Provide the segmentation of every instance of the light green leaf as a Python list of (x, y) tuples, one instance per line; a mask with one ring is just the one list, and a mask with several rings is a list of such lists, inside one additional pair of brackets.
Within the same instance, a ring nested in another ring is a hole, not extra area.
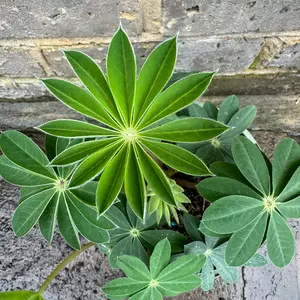
[(0, 299), (3, 300), (43, 300), (43, 298), (40, 294), (33, 292), (20, 290), (20, 291), (2, 292), (0, 292)]
[(73, 51), (64, 51), (65, 55), (72, 67), (74, 71), (82, 82), (92, 95), (94, 95), (96, 99), (98, 99), (101, 104), (119, 123), (122, 122), (117, 109), (111, 92), (105, 76), (99, 66), (87, 55), (81, 52), (72, 50)]
[(94, 224), (97, 219), (96, 213), (94, 216), (95, 220), (94, 222), (90, 222), (91, 216), (88, 216), (77, 207), (72, 200), (68, 196), (71, 194), (69, 193), (67, 194), (66, 195), (66, 199), (69, 210), (73, 221), (76, 227), (81, 234), (83, 236), (89, 240), (95, 243), (105, 243), (109, 241), (109, 235), (107, 231), (99, 227)]
[(146, 265), (140, 260), (136, 257), (127, 255), (123, 255), (118, 258), (117, 263), (118, 267), (124, 272), (126, 276), (133, 280), (142, 281), (150, 281), (151, 277), (150, 273)]
[(138, 156), (141, 169), (143, 174), (154, 193), (164, 201), (172, 205), (176, 205), (175, 199), (168, 179), (164, 173), (160, 168), (154, 161), (139, 145), (135, 148), (137, 156)]
[(145, 288), (149, 283), (149, 282), (136, 281), (128, 278), (118, 278), (108, 282), (102, 289), (103, 292), (110, 297), (115, 296), (113, 297), (119, 296), (124, 298), (136, 293)]
[(215, 274), (214, 267), (213, 265), (210, 257), (207, 257), (204, 266), (202, 267), (201, 274), (201, 281), (200, 286), (204, 291), (208, 291), (212, 289), (213, 289), (214, 285)]
[(80, 121), (63, 119), (61, 120), (57, 120), (48, 122), (40, 126), (39, 129), (44, 132), (51, 135), (69, 138), (78, 137), (87, 137), (110, 136), (114, 136), (118, 135), (118, 132), (105, 128), (95, 125)]
[(129, 298), (129, 300), (161, 300), (163, 299), (161, 294), (156, 288), (152, 288), (148, 287), (147, 289), (143, 290)]
[(187, 118), (167, 123), (161, 126), (140, 132), (139, 135), (143, 137), (156, 139), (174, 142), (198, 142), (210, 139), (215, 137), (219, 135), (224, 132), (228, 128), (225, 125), (213, 120), (200, 118)]
[(172, 254), (173, 253), (178, 253), (182, 252), (184, 244), (188, 243), (187, 242), (187, 238), (183, 235), (175, 231), (162, 229), (160, 230), (153, 230), (141, 231), (140, 233), (140, 237), (144, 245), (145, 244), (146, 245), (148, 249), (153, 250), (156, 244), (160, 241), (166, 238), (167, 238), (171, 245)]
[(200, 284), (200, 279), (198, 276), (194, 275), (190, 275), (188, 276), (183, 278), (179, 278), (175, 280), (169, 281), (170, 280), (164, 281), (160, 281), (160, 286), (164, 289), (172, 291), (172, 295), (174, 295), (173, 293), (179, 294), (181, 293), (190, 291), (196, 289)]
[(52, 169), (47, 167), (49, 161), (45, 154), (41, 150), (36, 144), (25, 135), (17, 131), (11, 130), (2, 133), (1, 135), (0, 142), (1, 150), (10, 161), (21, 167), (31, 171), (45, 176), (51, 178), (56, 179), (55, 173)]
[(111, 127), (116, 129), (120, 129), (119, 125), (116, 123), (106, 111), (97, 99), (88, 92), (78, 86), (66, 81), (58, 79), (46, 79), (42, 81), (45, 85), (52, 93), (55, 96), (66, 105), (74, 110), (99, 121)]
[(157, 278), (158, 282), (167, 282), (177, 280), (193, 274), (199, 271), (204, 264), (205, 262), (205, 256), (203, 255), (196, 255), (188, 254), (190, 255), (185, 255), (179, 258), (167, 266), (160, 274)]
[(208, 248), (206, 244), (203, 243), (205, 242), (195, 241), (184, 246), (184, 253), (187, 254), (204, 254)]
[(36, 223), (45, 209), (48, 204), (54, 195), (56, 191), (54, 188), (40, 192), (28, 198), (19, 205), (16, 210), (13, 216), (12, 221), (12, 226), (15, 233), (18, 237), (26, 235), (32, 228)]
[(293, 140), (288, 138), (283, 140), (279, 143), (275, 149), (272, 162), (272, 179), (273, 184), (274, 196), (277, 196), (284, 188), (291, 177), (291, 176), (296, 170), (300, 164), (300, 148), (298, 144)]
[(297, 197), (287, 202), (281, 203), (277, 203), (277, 208), (280, 212), (283, 215), (288, 218), (300, 218), (300, 196)]
[(117, 197), (122, 187), (124, 181), (125, 173), (125, 166), (127, 159), (128, 149), (128, 145), (125, 145), (107, 165), (99, 181), (96, 193), (96, 203), (98, 214), (101, 215), (111, 206)]
[(195, 216), (185, 213), (184, 213), (183, 217), (183, 221), (186, 231), (191, 238), (196, 241), (204, 241), (204, 238), (202, 234), (199, 230), (200, 220), (198, 220)]
[(234, 114), (238, 112), (239, 108), (239, 103), (238, 98), (234, 95), (233, 95), (224, 99), (221, 104), (218, 113), (217, 120), (222, 123), (227, 124), (233, 116)]
[(53, 179), (38, 173), (36, 173), (27, 169), (21, 167), (10, 161), (6, 156), (2, 155), (0, 157), (0, 176), (8, 182), (19, 186), (35, 186), (42, 185), (46, 186), (51, 183), (54, 184), (55, 180)]
[(177, 37), (173, 37), (165, 41), (155, 48), (151, 54), (149, 55), (142, 68), (137, 82), (136, 93), (136, 97), (134, 107), (134, 125), (138, 120), (151, 104), (155, 98), (167, 83), (173, 71), (176, 59), (177, 51)]
[(290, 263), (294, 255), (294, 238), (292, 233), (289, 227), (281, 216), (277, 212), (273, 212), (271, 215), (267, 235), (267, 248), (269, 257), (273, 264), (278, 267), (282, 268)]
[(233, 157), (237, 166), (240, 170), (246, 179), (256, 188), (265, 195), (269, 195), (270, 191), (270, 178), (268, 168), (266, 164), (265, 160), (261, 152), (256, 145), (244, 137), (240, 137), (235, 139), (232, 148)]
[(233, 195), (222, 198), (214, 203), (206, 209), (203, 216), (202, 221), (208, 229), (214, 232), (222, 234), (231, 233), (235, 232), (240, 230), (246, 226), (259, 214), (263, 211), (264, 207), (263, 202), (249, 197), (237, 195)]
[(244, 266), (249, 267), (261, 267), (266, 265), (267, 263), (268, 265), (268, 260), (262, 255), (258, 253), (256, 253), (249, 261), (244, 264)]
[(211, 174), (209, 170), (205, 164), (196, 156), (188, 151), (176, 146), (169, 143), (164, 143), (153, 141), (149, 141), (143, 138), (142, 143), (145, 146), (156, 156), (164, 163), (170, 167), (183, 173), (191, 175), (200, 176), (206, 176)]
[(297, 170), (296, 170), (287, 184), (284, 188), (283, 190), (276, 199), (277, 202), (285, 202), (299, 196), (300, 192), (300, 168), (299, 166)]
[(111, 138), (105, 138), (100, 140), (96, 140), (84, 142), (70, 147), (68, 148), (64, 151), (56, 156), (51, 162), (52, 165), (65, 165), (72, 164), (82, 159), (107, 146), (107, 145), (115, 143), (118, 139), (113, 137)]
[(52, 242), (54, 232), (57, 213), (59, 201), (59, 193), (55, 193), (54, 195), (46, 207), (39, 219), (39, 224), (40, 230), (43, 236), (48, 242), (50, 245)]
[(210, 83), (215, 73), (199, 73), (190, 75), (178, 81), (169, 87), (157, 97), (147, 112), (139, 125), (139, 128), (143, 128), (152, 124), (182, 109), (190, 104), (200, 96), (202, 95)]
[(230, 178), (222, 177), (216, 177), (208, 178), (199, 182), (197, 188), (200, 194), (206, 199), (211, 202), (213, 202), (221, 198), (226, 196), (237, 195), (241, 195), (251, 197), (262, 201), (262, 197), (253, 190), (244, 184), (240, 182)]
[(166, 238), (157, 244), (150, 258), (150, 270), (152, 278), (156, 279), (161, 272), (168, 264), (170, 260), (171, 254), (171, 247), (169, 242)]
[(230, 128), (227, 132), (226, 132), (219, 138), (222, 140), (230, 139), (235, 137), (239, 135), (250, 126), (254, 119), (257, 111), (255, 106), (247, 106), (236, 112), (236, 113), (227, 124)]
[(263, 240), (266, 229), (268, 215), (267, 213), (263, 213), (242, 229), (234, 233), (230, 239), (226, 248), (225, 258), (227, 263), (231, 266), (241, 266), (251, 259), (257, 251), (261, 244)]
[(131, 207), (134, 212), (139, 218), (144, 219), (145, 215), (146, 196), (146, 192), (145, 183), (138, 161), (137, 160), (137, 156), (132, 145), (129, 145), (128, 153), (128, 157), (127, 164), (125, 170), (125, 183), (124, 183), (127, 200)]
[(113, 38), (110, 44), (107, 56), (107, 67), (108, 79), (111, 90), (117, 105), (121, 113), (124, 118), (127, 125), (131, 123), (130, 119), (132, 115), (133, 109), (133, 103), (135, 95), (136, 83), (136, 63), (134, 54), (132, 46), (127, 35), (123, 30), (121, 26), (113, 37)]
[(231, 234), (222, 234), (214, 232), (208, 229), (203, 222), (201, 222), (199, 227), (199, 231), (206, 236), (211, 237), (216, 237), (214, 238), (222, 237), (226, 237)]
[(129, 254), (138, 258), (147, 265), (149, 264), (149, 257), (144, 247), (139, 239), (140, 238), (134, 238), (131, 244), (130, 252)]
[(120, 147), (122, 147), (121, 142), (117, 142), (107, 146), (101, 149), (89, 156), (80, 164), (71, 177), (69, 186), (72, 187), (80, 186), (91, 180), (96, 176), (101, 173), (109, 162), (113, 157)]
[(64, 194), (60, 194), (58, 211), (57, 214), (57, 218), (59, 230), (62, 235), (67, 243), (74, 249), (79, 250), (81, 246), (77, 230), (76, 231), (75, 225), (72, 219), (70, 211), (65, 198)]

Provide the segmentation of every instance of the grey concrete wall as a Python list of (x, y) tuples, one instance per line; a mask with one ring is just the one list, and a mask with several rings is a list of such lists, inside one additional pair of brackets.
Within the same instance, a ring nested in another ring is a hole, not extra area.
[[(219, 70), (203, 100), (211, 100), (217, 103), (224, 97), (233, 93), (239, 96), (242, 105), (257, 104), (258, 115), (252, 127), (254, 134), (271, 149), (282, 136), (296, 137), (300, 131), (300, 0), (182, 0), (1, 0), (0, 5), (0, 129), (19, 129), (31, 134), (34, 127), (46, 121), (58, 118), (68, 118), (81, 119), (79, 115), (66, 108), (48, 94), (37, 78), (46, 77), (66, 78), (76, 82), (75, 77), (61, 53), (60, 49), (78, 49), (90, 55), (104, 68), (107, 48), (113, 34), (117, 28), (120, 20), (130, 36), (141, 62), (161, 40), (179, 32), (179, 52), (176, 71), (182, 72)], [(58, 237), (50, 248), (35, 231), (28, 238), (18, 239), (14, 237), (9, 224), (11, 215), (17, 200), (17, 190), (1, 183), (0, 190), (0, 290), (15, 288), (36, 288), (40, 279), (45, 277), (53, 267), (70, 250)], [(261, 270), (248, 269), (244, 270), (241, 282), (233, 287), (218, 284), (216, 291), (204, 294), (198, 291), (178, 297), (178, 299), (241, 300), (295, 300), (300, 299), (298, 270), (300, 247), (297, 243), (297, 255), (292, 264), (285, 270), (279, 270), (269, 265)], [(98, 251), (90, 250), (60, 275), (46, 294), (46, 299), (76, 299), (89, 300), (105, 299), (99, 292), (99, 286), (118, 273), (110, 270)], [(297, 241), (299, 237), (297, 223), (293, 223)]]

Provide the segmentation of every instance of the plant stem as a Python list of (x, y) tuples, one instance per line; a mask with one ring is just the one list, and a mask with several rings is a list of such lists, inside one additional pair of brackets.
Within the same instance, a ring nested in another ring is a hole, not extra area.
[(73, 260), (79, 255), (83, 252), (92, 247), (96, 244), (94, 243), (90, 242), (82, 246), (81, 249), (73, 252), (68, 256), (59, 264), (57, 266), (46, 279), (38, 291), (39, 294), (41, 294), (46, 290), (50, 283), (58, 274), (60, 272)]

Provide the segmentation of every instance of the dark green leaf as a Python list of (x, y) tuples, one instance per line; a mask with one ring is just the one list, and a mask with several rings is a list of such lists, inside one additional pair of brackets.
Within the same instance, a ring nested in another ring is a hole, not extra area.
[(234, 95), (233, 95), (224, 99), (221, 104), (218, 113), (217, 120), (222, 123), (227, 124), (233, 116), (234, 114), (238, 112), (239, 108), (239, 103), (238, 98)]
[(193, 240), (198, 241), (203, 241), (204, 239), (203, 235), (202, 234), (199, 230), (200, 220), (199, 220), (195, 217), (192, 215), (185, 213), (183, 216), (183, 220), (185, 228), (188, 234)]
[(206, 114), (209, 116), (207, 117), (213, 120), (217, 120), (218, 110), (217, 108), (212, 102), (208, 101), (204, 103), (203, 107), (206, 112)]

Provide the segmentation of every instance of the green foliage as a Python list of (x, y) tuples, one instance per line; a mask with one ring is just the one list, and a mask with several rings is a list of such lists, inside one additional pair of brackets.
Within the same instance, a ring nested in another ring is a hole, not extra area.
[(185, 77), (163, 90), (173, 72), (177, 54), (177, 38), (173, 37), (160, 44), (149, 56), (137, 77), (135, 56), (130, 42), (124, 30), (120, 27), (112, 39), (107, 56), (107, 78), (93, 60), (84, 54), (76, 51), (65, 51), (65, 55), (76, 74), (84, 85), (84, 89), (63, 80), (47, 79), (43, 81), (46, 87), (62, 102), (76, 111), (95, 120), (95, 125), (73, 120), (58, 120), (49, 122), (39, 127), (42, 131), (52, 135), (66, 138), (99, 137), (109, 137), (102, 141), (88, 141), (68, 148), (52, 160), (51, 164), (55, 166), (78, 164), (69, 182), (70, 189), (80, 187), (102, 173), (96, 192), (96, 205), (99, 216), (104, 214), (114, 202), (124, 183), (127, 200), (135, 213), (143, 220), (146, 209), (146, 196), (145, 179), (157, 196), (165, 202), (174, 206), (176, 202), (169, 181), (154, 159), (156, 157), (170, 167), (184, 173), (199, 176), (211, 175), (210, 171), (198, 157), (179, 147), (167, 142), (196, 142), (208, 140), (216, 137), (227, 130), (227, 126), (217, 121), (201, 118), (181, 119), (162, 124), (162, 121), (187, 106), (204, 93), (215, 73), (196, 73)]
[[(232, 266), (241, 266), (251, 259), (263, 242), (266, 240), (269, 258), (277, 267), (283, 267), (290, 263), (294, 253), (294, 240), (293, 235), (286, 222), (286, 218), (300, 218), (299, 214), (300, 174), (299, 162), (300, 156), (300, 147), (292, 139), (284, 139), (275, 149), (272, 165), (268, 160), (254, 144), (246, 138), (240, 137), (235, 139), (232, 149), (234, 161), (241, 174), (233, 178), (229, 172), (229, 178), (217, 176), (203, 180), (198, 185), (198, 189), (205, 198), (213, 203), (204, 213), (201, 224), (213, 234), (207, 234), (214, 236), (214, 233), (223, 235), (227, 234), (231, 235), (226, 250), (226, 262)], [(217, 171), (219, 166), (215, 166), (216, 173), (223, 173)], [(242, 174), (244, 180), (239, 180)], [(222, 176), (227, 176), (225, 171)], [(219, 164), (220, 168), (224, 164)]]
[(170, 180), (172, 191), (174, 195), (176, 205), (172, 205), (167, 203), (162, 200), (153, 192), (149, 188), (148, 195), (149, 197), (150, 195), (148, 212), (151, 214), (155, 212), (157, 224), (159, 224), (163, 216), (164, 216), (169, 226), (171, 226), (171, 217), (172, 215), (178, 224), (179, 220), (177, 209), (182, 211), (187, 212), (186, 208), (184, 207), (183, 203), (189, 203), (191, 202), (187, 196), (183, 193), (184, 189), (177, 185), (174, 180)]
[(146, 214), (144, 222), (141, 221), (135, 214), (128, 203), (125, 210), (123, 204), (119, 203), (113, 206), (107, 211), (106, 215), (116, 224), (117, 228), (109, 231), (111, 238), (109, 243), (105, 243), (101, 248), (108, 254), (110, 265), (115, 268), (117, 267), (117, 258), (122, 255), (132, 255), (137, 257), (143, 262), (148, 263), (148, 256), (145, 248), (152, 251), (157, 243), (167, 237), (171, 244), (172, 249), (172, 253), (178, 253), (183, 251), (183, 246), (188, 240), (181, 234), (172, 230), (160, 229), (154, 229), (157, 227), (155, 214), (150, 215)]
[(189, 291), (198, 287), (200, 283), (200, 278), (194, 274), (202, 267), (205, 261), (205, 256), (191, 254), (182, 256), (176, 260), (169, 264), (171, 253), (171, 247), (168, 240), (164, 239), (157, 244), (151, 256), (149, 267), (142, 261), (135, 257), (126, 255), (119, 257), (117, 264), (123, 271), (127, 277), (113, 280), (104, 286), (102, 290), (110, 299), (121, 299), (128, 298), (131, 300), (149, 299), (156, 300), (162, 300), (164, 296), (175, 296), (183, 292)]
[(228, 126), (230, 130), (228, 130), (217, 137), (205, 142), (190, 144), (182, 144), (181, 146), (191, 151), (208, 165), (216, 161), (220, 161), (233, 162), (231, 147), (234, 138), (244, 133), (246, 129), (250, 126), (254, 119), (256, 114), (256, 108), (251, 105), (240, 109), (238, 98), (235, 96), (230, 96), (225, 98), (221, 104), (219, 109), (211, 102), (207, 102), (202, 106), (197, 103), (194, 103), (188, 107), (188, 115), (191, 117), (200, 117), (212, 119), (222, 123)]
[(44, 298), (38, 293), (33, 292), (29, 291), (23, 291), (19, 290), (21, 291), (2, 292), (0, 292), (0, 299), (3, 300), (43, 300)]
[[(96, 183), (92, 182), (88, 183), (86, 187), (75, 190), (68, 189), (68, 182), (74, 171), (74, 166), (66, 166), (55, 168), (52, 167), (46, 155), (26, 136), (16, 131), (6, 131), (1, 136), (0, 143), (1, 149), (4, 154), (0, 158), (0, 175), (9, 182), (16, 185), (21, 186), (21, 193), (20, 202), (16, 210), (12, 219), (13, 230), (17, 236), (23, 236), (27, 234), (38, 221), (40, 230), (46, 240), (51, 244), (55, 227), (57, 221), (60, 232), (68, 244), (75, 249), (80, 249), (79, 233), (89, 240), (98, 243), (108, 242), (109, 238), (107, 230), (115, 227), (113, 223), (104, 216), (97, 218), (97, 212), (94, 207), (94, 200), (91, 201), (91, 193), (95, 196), (96, 188)], [(47, 154), (52, 158), (67, 148), (77, 144), (81, 140), (72, 140), (61, 138), (46, 138), (46, 144)]]

